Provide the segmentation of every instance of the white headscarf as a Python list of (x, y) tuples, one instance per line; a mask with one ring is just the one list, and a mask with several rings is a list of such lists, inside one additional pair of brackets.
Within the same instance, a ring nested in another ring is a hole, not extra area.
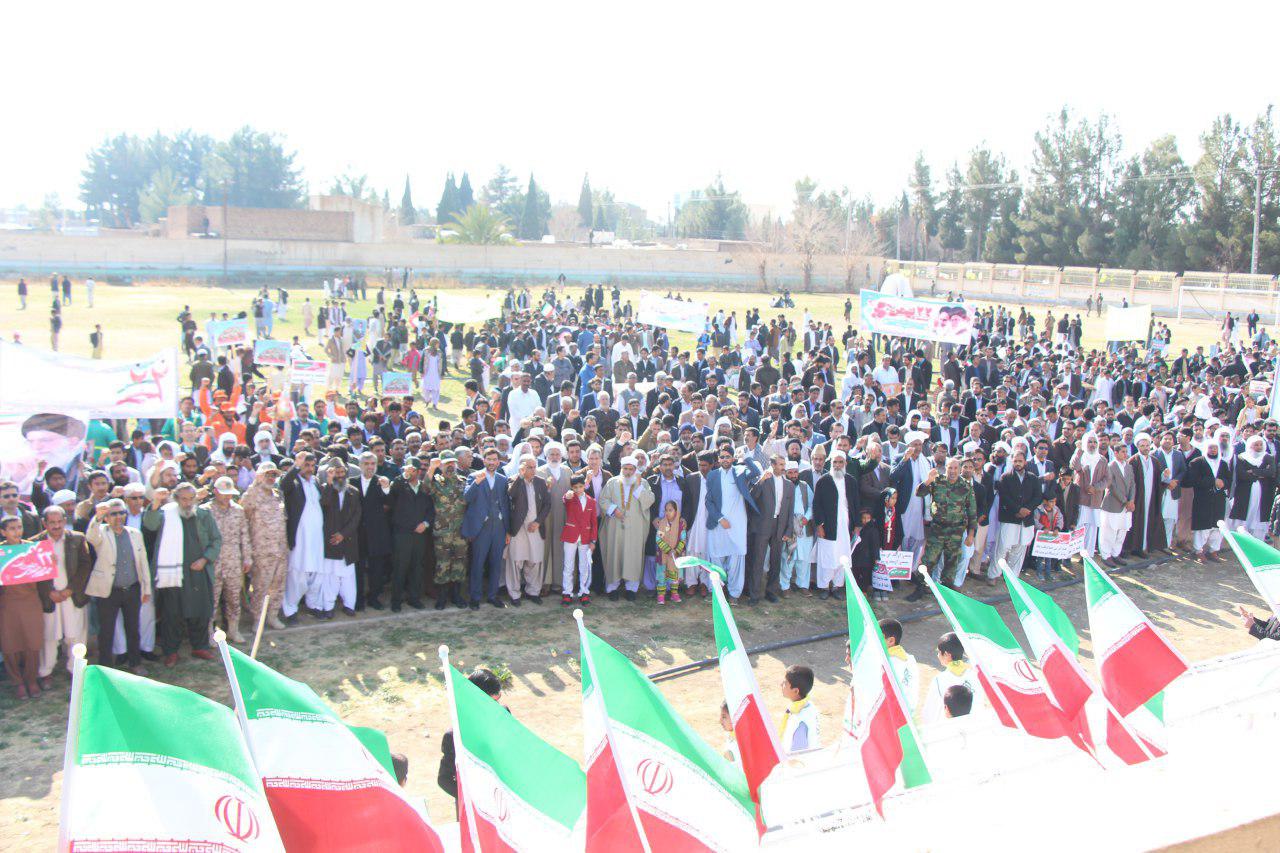
[[(1091, 474), (1095, 470), (1097, 465), (1101, 460), (1101, 455), (1098, 451), (1099, 439), (1096, 433), (1091, 432), (1086, 434), (1082, 440), (1080, 460), (1081, 466)], [(1090, 443), (1092, 443), (1094, 450), (1089, 450)]]
[[(213, 462), (220, 462), (226, 465), (230, 465), (233, 463), (234, 451), (237, 440), (234, 434), (227, 432), (218, 437), (217, 445), (214, 451), (210, 453), (209, 459)], [(229, 441), (230, 447), (224, 450)]]
[[(557, 441), (553, 441), (548, 443), (544, 449), (544, 455), (546, 458), (546, 467), (553, 478), (558, 479), (566, 451), (564, 445)], [(553, 451), (557, 452), (560, 457), (557, 461), (551, 461), (551, 455)]]
[(1246, 450), (1240, 454), (1240, 458), (1246, 461), (1252, 466), (1256, 467), (1261, 465), (1266, 453), (1266, 442), (1264, 437), (1260, 435), (1255, 435), (1250, 438), (1246, 444)]

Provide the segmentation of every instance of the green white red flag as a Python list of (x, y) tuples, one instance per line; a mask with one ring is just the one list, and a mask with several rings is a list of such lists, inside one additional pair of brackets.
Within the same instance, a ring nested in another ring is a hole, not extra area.
[[(1224, 537), (1233, 549), (1246, 573), (1274, 615), (1280, 618), (1280, 551), (1242, 531), (1230, 531), (1220, 523)], [(1280, 386), (1280, 376), (1276, 382)]]
[(0, 586), (11, 586), (50, 580), (57, 576), (57, 568), (54, 553), (54, 544), (52, 540), (46, 539), (37, 543), (25, 542), (13, 545), (6, 544), (0, 545)]
[(1009, 572), (1003, 572), (1004, 578), (1020, 623), (1054, 704), (1088, 736), (1088, 724), (1084, 708), (1094, 691), (1093, 684), (1078, 661), (1079, 637), (1068, 616), (1049, 595), (1022, 581)]
[(883, 815), (882, 802), (886, 794), (896, 786), (911, 788), (933, 781), (924, 760), (918, 737), (910, 718), (910, 712), (893, 669), (884, 639), (872, 610), (847, 568), (846, 599), (851, 664), (850, 735), (858, 744), (871, 798), (878, 812)]
[(672, 708), (655, 686), (623, 655), (586, 629), (576, 611), (581, 641), (584, 733), (587, 783), (586, 853), (642, 850), (651, 853), (670, 851), (738, 851), (756, 848), (758, 841), (753, 804), (744, 775), (708, 746)]
[(554, 748), (526, 728), (514, 716), (448, 664), (447, 649), (441, 649), (453, 712), (460, 832), (463, 851), (547, 851), (551, 853), (582, 848), (586, 797), (586, 777), (577, 762)]
[(934, 592), (944, 613), (961, 639), (967, 653), (974, 665), (981, 685), (1002, 724), (1011, 728), (1017, 728), (1035, 737), (1050, 739), (1065, 737), (1086, 753), (1094, 754), (1087, 730), (1082, 731), (1076, 721), (1068, 718), (1054, 702), (996, 609), (954, 590), (934, 584), (926, 575), (926, 582)]
[[(1112, 709), (1108, 713), (1108, 746), (1130, 764), (1165, 752), (1160, 744), (1162, 727), (1162, 690), (1190, 667), (1185, 659), (1157, 630), (1141, 611), (1087, 555), (1084, 559), (1086, 597), (1092, 641), (1103, 693)], [(1147, 753), (1123, 728), (1116, 715), (1120, 715), (1146, 744)]]
[(444, 846), (419, 804), (411, 803), (387, 768), (364, 745), (359, 737), (306, 685), (284, 677), (268, 667), (220, 641), (221, 650), (237, 714), (282, 839), (290, 850), (325, 851), (376, 849), (383, 851), (442, 851)]
[[(765, 707), (750, 661), (723, 591), (720, 571), (710, 564), (705, 564), (711, 578), (714, 634), (720, 664), (719, 669), (725, 698), (733, 725), (734, 734), (751, 797), (759, 806), (759, 788), (782, 758), (776, 730)], [(696, 558), (684, 558), (680, 561), (682, 569), (691, 564), (701, 564), (705, 562)]]
[(184, 850), (215, 851), (284, 851), (283, 844), (240, 728), (231, 709), (188, 690), (94, 665), (85, 667), (82, 658), (77, 662), (69, 718), (61, 802), (59, 850), (63, 851)]

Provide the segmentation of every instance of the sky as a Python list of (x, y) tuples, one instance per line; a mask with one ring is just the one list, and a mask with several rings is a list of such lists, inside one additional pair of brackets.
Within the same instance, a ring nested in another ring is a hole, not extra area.
[(1248, 123), (1278, 96), (1274, 43), (1280, 4), (1223, 0), (1213, 3), (933, 3), (775, 2), (517, 3), (297, 3), (290, 1), (196, 3), (76, 2), (9, 4), (3, 130), (0, 134), (0, 207), (39, 206), (47, 192), (74, 201), (86, 152), (111, 134), (195, 129), (222, 138), (244, 124), (283, 135), (313, 192), (326, 190), (338, 173), (366, 174), (398, 204), (407, 173), (417, 207), (435, 206), (447, 172), (468, 172), (477, 191), (501, 162), (526, 181), (531, 170), (556, 201), (576, 203), (583, 177), (663, 221), (672, 196), (705, 186), (718, 174), (750, 204), (786, 216), (800, 176), (888, 203), (904, 186), (916, 153), (923, 150), (940, 181), (947, 166), (984, 141), (1025, 172), (1035, 134), (1064, 104), (1086, 116), (1109, 113), (1133, 153), (1158, 136), (1174, 133), (1187, 160), (1197, 157), (1199, 135), (1224, 111)]

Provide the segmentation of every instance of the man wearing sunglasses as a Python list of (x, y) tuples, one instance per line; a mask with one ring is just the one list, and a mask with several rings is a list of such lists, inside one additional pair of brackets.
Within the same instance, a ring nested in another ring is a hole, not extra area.
[(142, 602), (151, 600), (150, 570), (141, 530), (126, 526), (127, 508), (121, 499), (111, 499), (95, 506), (95, 514), (88, 526), (86, 540), (97, 555), (85, 591), (88, 596), (97, 600), (99, 620), (99, 665), (117, 666), (116, 656), (111, 651), (117, 613), (123, 614), (127, 651), (127, 666), (133, 674), (143, 675), (139, 644), (139, 613)]

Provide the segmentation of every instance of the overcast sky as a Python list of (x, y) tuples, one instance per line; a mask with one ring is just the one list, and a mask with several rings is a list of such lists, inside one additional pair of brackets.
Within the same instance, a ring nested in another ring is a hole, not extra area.
[(6, 9), (4, 129), (0, 134), (0, 206), (38, 205), (47, 191), (75, 200), (86, 151), (110, 134), (193, 129), (221, 137), (245, 124), (284, 135), (313, 191), (328, 189), (333, 176), (350, 169), (398, 200), (408, 172), (419, 208), (438, 201), (446, 171), (469, 172), (477, 191), (501, 161), (526, 180), (531, 169), (556, 201), (576, 202), (583, 175), (662, 220), (672, 194), (705, 185), (717, 172), (750, 203), (788, 212), (795, 179), (808, 173), (825, 188), (845, 185), (886, 202), (903, 186), (916, 151), (924, 149), (939, 179), (947, 165), (983, 140), (1024, 168), (1035, 131), (1064, 103), (1085, 114), (1111, 113), (1131, 151), (1164, 133), (1176, 133), (1185, 158), (1197, 156), (1199, 135), (1217, 114), (1228, 111), (1247, 123), (1277, 96), (1276, 3), (899, 2), (868, 10), (863, 3), (744, 2), (540, 3), (295, 3), (278, 0), (184, 4), (116, 1), (107, 3), (22, 3)]

